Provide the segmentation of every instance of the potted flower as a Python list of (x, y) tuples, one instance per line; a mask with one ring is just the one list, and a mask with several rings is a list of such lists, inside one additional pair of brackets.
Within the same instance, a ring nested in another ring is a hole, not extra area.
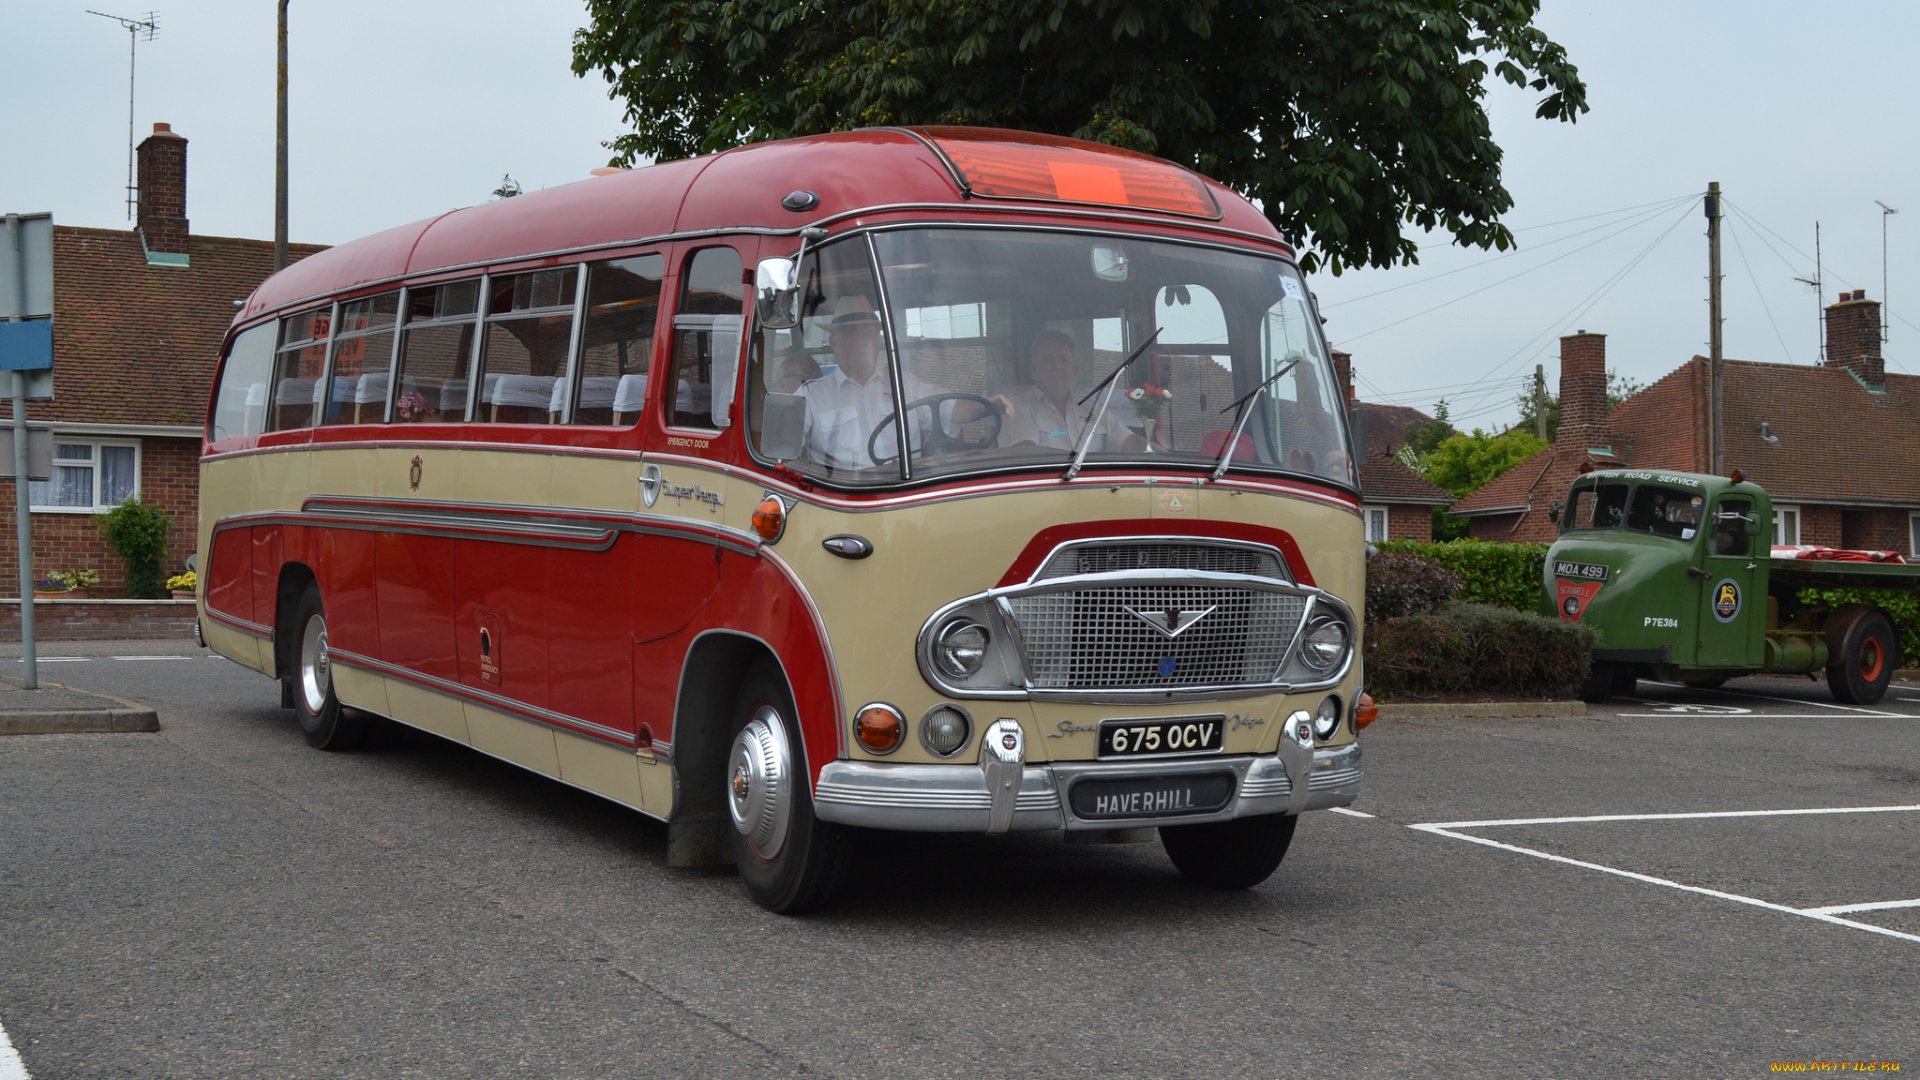
[(166, 585), (170, 592), (172, 598), (176, 600), (192, 600), (196, 599), (197, 579), (196, 571), (189, 570), (168, 578)]
[(70, 589), (64, 581), (52, 575), (47, 577), (35, 580), (33, 590), (35, 599), (58, 599), (67, 597)]
[(1138, 419), (1143, 423), (1146, 438), (1150, 443), (1154, 441), (1156, 420), (1163, 407), (1170, 403), (1172, 394), (1169, 389), (1150, 384), (1145, 384), (1128, 390), (1127, 396)]
[(35, 582), (35, 597), (58, 598), (71, 598), (99, 585), (99, 577), (96, 571), (84, 570), (56, 571), (49, 573), (46, 578)]

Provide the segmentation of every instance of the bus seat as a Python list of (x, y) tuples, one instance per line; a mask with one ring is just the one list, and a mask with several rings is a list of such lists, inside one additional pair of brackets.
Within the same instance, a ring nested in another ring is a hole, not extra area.
[[(1199, 451), (1202, 456), (1216, 458), (1221, 454), (1230, 431), (1225, 428), (1208, 432), (1203, 438)], [(1255, 460), (1256, 456), (1253, 438), (1244, 432), (1237, 437), (1232, 456), (1234, 460)]]
[(281, 430), (311, 426), (319, 379), (291, 377), (282, 379), (276, 388), (274, 399), (275, 422), (271, 426), (276, 430)]
[(464, 417), (469, 380), (462, 378), (444, 380), (440, 388), (438, 410), (444, 416), (451, 414), (455, 419)]
[(647, 383), (647, 376), (643, 374), (628, 374), (619, 377), (612, 399), (613, 422), (617, 424), (627, 423), (627, 418), (636, 416), (643, 408)]
[(559, 389), (557, 377), (528, 375), (489, 375), (486, 392), (491, 408), (491, 419), (495, 422), (525, 423), (546, 421), (549, 403)]

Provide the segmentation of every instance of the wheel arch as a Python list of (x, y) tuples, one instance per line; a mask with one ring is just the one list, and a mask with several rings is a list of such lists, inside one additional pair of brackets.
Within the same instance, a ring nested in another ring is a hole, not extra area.
[[(776, 648), (758, 635), (734, 629), (717, 628), (701, 631), (694, 637), (681, 668), (672, 723), (671, 752), (678, 790), (673, 817), (694, 820), (725, 813), (723, 798), (725, 765), (732, 734), (730, 729), (735, 698), (743, 678), (756, 664), (771, 661), (793, 697), (794, 682)], [(811, 769), (817, 754), (806, 752), (804, 733), (796, 732)]]
[(303, 562), (289, 561), (281, 565), (276, 589), (273, 634), (275, 677), (284, 679), (293, 672), (298, 656), (297, 628), (293, 624), (295, 611), (309, 584), (317, 586), (318, 578), (313, 569)]

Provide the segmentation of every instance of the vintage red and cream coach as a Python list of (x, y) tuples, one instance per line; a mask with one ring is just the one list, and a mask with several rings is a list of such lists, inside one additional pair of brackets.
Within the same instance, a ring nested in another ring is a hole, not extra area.
[(467, 208), (327, 250), (272, 276), (244, 304), (227, 339), (202, 456), (202, 635), (214, 650), (276, 678), (314, 746), (350, 747), (374, 713), (445, 737), (668, 821), (670, 862), (730, 849), (753, 896), (775, 911), (815, 908), (833, 896), (859, 828), (953, 832), (1158, 830), (1172, 861), (1190, 879), (1231, 888), (1260, 882), (1281, 862), (1300, 812), (1350, 803), (1358, 794), (1362, 532), (1351, 446), (1314, 307), (1289, 248), (1254, 207), (1224, 187), (1164, 161), (1076, 141), (976, 128), (883, 128), (749, 146)]

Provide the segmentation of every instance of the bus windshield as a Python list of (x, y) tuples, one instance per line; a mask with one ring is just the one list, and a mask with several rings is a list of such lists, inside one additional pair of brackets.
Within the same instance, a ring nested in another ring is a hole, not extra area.
[(842, 483), (883, 483), (1010, 467), (1066, 468), (1083, 446), (1088, 464), (1119, 462), (1210, 470), (1225, 457), (1231, 467), (1295, 472), (1351, 486), (1356, 482), (1335, 380), (1303, 280), (1295, 268), (1279, 259), (1127, 236), (978, 228), (922, 228), (880, 232), (823, 246), (805, 256), (799, 326), (762, 332), (755, 343), (749, 390), (750, 423), (757, 440), (770, 409), (804, 414), (804, 438), (790, 467)]

